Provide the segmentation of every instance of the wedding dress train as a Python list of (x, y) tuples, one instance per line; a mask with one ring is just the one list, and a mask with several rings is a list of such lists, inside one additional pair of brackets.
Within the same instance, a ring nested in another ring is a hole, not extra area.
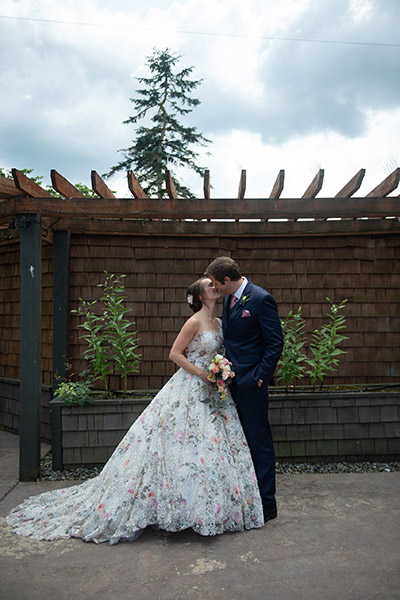
[[(213, 418), (208, 404), (202, 401), (219, 392), (199, 378), (179, 369), (130, 428), (98, 476), (79, 485), (47, 492), (27, 499), (8, 514), (7, 522), (17, 534), (44, 540), (77, 537), (87, 541), (116, 543), (120, 540), (135, 540), (148, 524), (173, 533), (190, 527), (200, 535), (215, 535), (223, 532), (261, 527), (264, 523), (262, 506), (252, 460), (234, 404), (230, 403), (224, 410), (224, 417)], [(190, 342), (188, 359), (205, 370), (222, 346), (222, 332), (218, 331), (203, 331)]]

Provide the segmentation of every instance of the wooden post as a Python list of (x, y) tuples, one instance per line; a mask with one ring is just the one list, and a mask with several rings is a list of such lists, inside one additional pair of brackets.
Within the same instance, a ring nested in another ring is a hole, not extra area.
[(35, 481), (40, 475), (40, 418), (41, 396), (41, 324), (42, 248), (40, 215), (31, 214), (18, 216), (18, 227), (20, 231), (20, 379), (20, 431), (19, 436), (20, 444), (19, 477), (20, 481)]
[[(53, 395), (59, 384), (57, 377), (64, 379), (68, 376), (66, 364), (69, 357), (69, 274), (70, 244), (70, 233), (66, 231), (55, 231), (54, 236), (54, 289), (53, 312), (53, 378), (52, 389)], [(52, 455), (52, 464), (53, 470), (63, 470), (62, 452), (61, 408), (51, 406), (51, 415)]]

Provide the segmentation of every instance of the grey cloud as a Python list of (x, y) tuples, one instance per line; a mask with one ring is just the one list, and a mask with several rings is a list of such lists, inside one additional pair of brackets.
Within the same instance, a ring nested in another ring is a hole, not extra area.
[[(147, 49), (135, 43), (130, 33), (119, 34), (119, 45), (102, 31), (93, 36), (93, 44), (85, 38), (93, 33), (82, 28), (82, 36), (74, 45), (68, 42), (68, 28), (7, 22), (0, 38), (0, 52), (4, 90), (0, 100), (0, 166), (34, 167), (36, 172), (47, 176), (51, 168), (59, 169), (70, 181), (89, 183), (90, 169), (105, 173), (119, 158), (117, 150), (130, 145), (134, 129), (121, 123), (131, 114), (130, 97), (134, 96), (135, 84), (129, 74), (142, 64), (158, 41), (149, 36)], [(261, 49), (265, 53), (257, 75), (265, 94), (257, 101), (241, 93), (241, 71), (236, 72), (239, 94), (225, 89), (203, 69), (204, 42), (211, 43), (209, 39), (187, 37), (178, 50), (183, 54), (182, 66), (195, 65), (193, 77), (205, 80), (195, 93), (203, 103), (190, 114), (190, 122), (209, 137), (235, 129), (259, 132), (268, 143), (280, 143), (295, 137), (316, 132), (335, 130), (349, 137), (359, 136), (366, 129), (366, 111), (392, 108), (400, 105), (400, 48), (387, 48), (274, 41), (266, 41)], [(398, 24), (400, 20), (400, 3), (396, 0), (378, 0), (373, 20), (353, 25), (343, 19), (349, 3), (344, 0), (314, 1), (293, 29), (280, 32), (281, 36), (310, 38), (398, 42)], [(118, 0), (114, 10), (124, 10), (129, 4), (127, 0)]]
[[(400, 105), (400, 48), (275, 41), (266, 43), (266, 54), (258, 76), (264, 88), (264, 100), (257, 104), (246, 101), (241, 95), (235, 96), (220, 90), (215, 93), (205, 87), (202, 106), (199, 110), (202, 126), (208, 130), (219, 131), (229, 128), (248, 129), (261, 134), (267, 143), (283, 142), (293, 137), (324, 131), (335, 131), (351, 138), (363, 133), (367, 125), (367, 111), (389, 109)], [(344, 19), (349, 2), (338, 0), (330, 3), (315, 1), (297, 26), (297, 32), (287, 32), (281, 36), (317, 39), (352, 41), (395, 42), (400, 18), (400, 6), (397, 0), (383, 0), (375, 3), (376, 11), (372, 20), (351, 27)]]

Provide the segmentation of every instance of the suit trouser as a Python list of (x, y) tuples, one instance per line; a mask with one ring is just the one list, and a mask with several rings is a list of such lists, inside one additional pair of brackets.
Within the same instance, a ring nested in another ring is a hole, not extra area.
[(275, 492), (276, 488), (275, 479), (275, 455), (272, 434), (268, 418), (268, 387), (264, 385), (260, 388), (256, 385), (248, 389), (241, 391), (233, 380), (230, 388), (250, 450), (257, 478), (265, 514), (269, 514), (276, 510)]

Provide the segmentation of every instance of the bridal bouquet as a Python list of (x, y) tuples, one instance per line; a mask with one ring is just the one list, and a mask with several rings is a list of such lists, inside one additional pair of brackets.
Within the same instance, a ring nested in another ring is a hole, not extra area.
[[(219, 394), (219, 401), (212, 400), (211, 412), (215, 417), (224, 416), (220, 411), (229, 403), (229, 397), (227, 392), (229, 383), (235, 375), (231, 362), (220, 354), (217, 354), (211, 362), (208, 368), (209, 372), (208, 376), (208, 380), (216, 384)], [(210, 398), (204, 401), (206, 402), (210, 402)]]

